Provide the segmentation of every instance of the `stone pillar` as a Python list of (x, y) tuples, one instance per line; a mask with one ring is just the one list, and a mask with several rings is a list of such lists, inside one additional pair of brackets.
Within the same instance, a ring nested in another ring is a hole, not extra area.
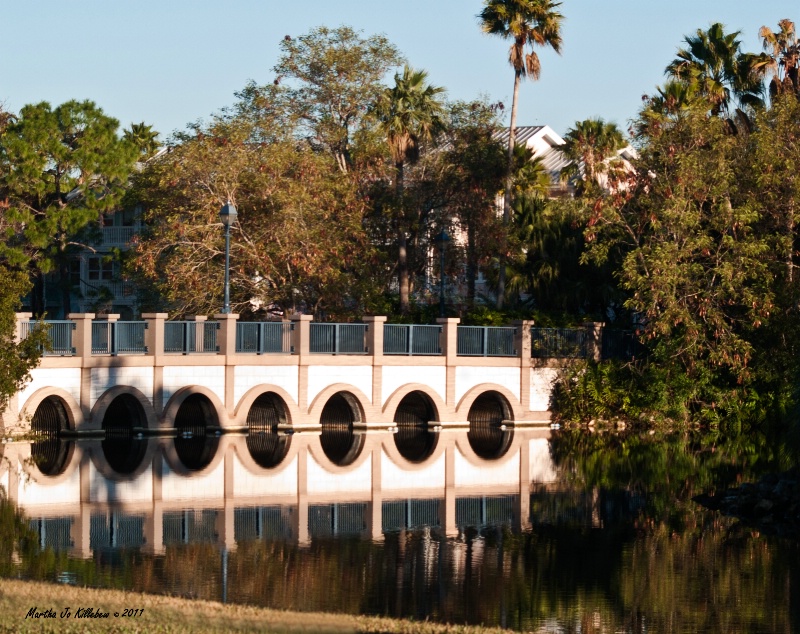
[(292, 344), (295, 354), (299, 355), (298, 380), (298, 406), (302, 414), (307, 413), (309, 404), (308, 401), (308, 366), (311, 361), (310, 356), (310, 326), (313, 319), (313, 315), (308, 315), (294, 314), (291, 318), (294, 325), (294, 329), (292, 333)]
[(145, 334), (145, 345), (147, 349), (146, 355), (151, 356), (156, 356), (156, 365), (162, 365), (163, 363), (159, 363), (159, 358), (163, 356), (164, 352), (164, 333), (165, 329), (164, 324), (168, 317), (168, 313), (146, 313), (141, 316), (147, 323)]
[(34, 313), (26, 312), (22, 312), (20, 313), (16, 313), (16, 328), (15, 343), (18, 343), (23, 340), (25, 332), (24, 332), (25, 324), (29, 323), (32, 319)]
[[(92, 352), (92, 324), (95, 317), (95, 313), (69, 313), (68, 318), (77, 324), (74, 333), (72, 342), (76, 352), (76, 356), (85, 360), (91, 358)], [(116, 314), (114, 317), (120, 317)]]
[(368, 324), (367, 339), (368, 352), (372, 355), (373, 374), (372, 372), (372, 393), (371, 397), (373, 406), (379, 409), (382, 408), (382, 377), (383, 355), (384, 327), (387, 317), (385, 316), (371, 316), (367, 317), (363, 317), (362, 321)]
[(72, 344), (75, 351), (76, 357), (80, 359), (81, 373), (80, 396), (80, 404), (84, 428), (92, 428), (91, 413), (91, 370), (88, 366), (92, 356), (92, 326), (95, 313), (70, 313), (67, 317), (77, 325), (73, 332)]
[(165, 322), (168, 317), (168, 313), (146, 313), (141, 316), (146, 322), (145, 336), (146, 356), (153, 356), (153, 405), (156, 415), (160, 418), (163, 412), (163, 378), (165, 331)]
[(455, 388), (456, 370), (458, 362), (457, 351), (457, 329), (460, 322), (460, 318), (437, 318), (437, 323), (442, 326), (441, 342), (442, 352), (446, 359), (446, 404), (454, 409), (457, 404), (455, 401)]
[(235, 376), (236, 339), (238, 314), (215, 314), (214, 318), (220, 325), (217, 339), (219, 350), (219, 354), (223, 356), (225, 361), (225, 402), (224, 404), (229, 416), (233, 416), (236, 405), (234, 398)]
[(535, 323), (531, 320), (518, 320), (511, 323), (515, 329), (515, 334), (514, 347), (520, 359), (520, 403), (523, 410), (527, 412), (531, 409), (530, 389), (531, 381), (531, 359), (532, 355), (531, 344), (531, 329)]
[(587, 322), (584, 325), (587, 330), (587, 359), (593, 360), (598, 362), (602, 360), (602, 340), (603, 322)]

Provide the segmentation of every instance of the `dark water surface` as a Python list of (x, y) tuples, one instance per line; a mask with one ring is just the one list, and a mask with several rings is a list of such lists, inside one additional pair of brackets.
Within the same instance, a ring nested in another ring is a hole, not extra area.
[[(465, 430), (421, 436), (372, 432), (351, 437), (314, 434), (190, 437), (171, 439), (114, 438), (101, 442), (5, 448), (3, 463), (25, 465), (29, 477), (0, 474), (0, 481), (22, 510), (32, 540), (14, 555), (0, 548), (2, 574), (297, 610), (373, 614), (461, 623), (480, 623), (533, 632), (683, 632), (800, 633), (800, 560), (797, 539), (772, 537), (698, 506), (690, 497), (730, 486), (791, 465), (779, 443), (765, 439), (725, 443), (718, 438), (683, 435), (636, 435), (604, 437), (583, 432), (499, 431), (479, 442)], [(8, 537), (9, 514), (3, 511), (3, 537)]]

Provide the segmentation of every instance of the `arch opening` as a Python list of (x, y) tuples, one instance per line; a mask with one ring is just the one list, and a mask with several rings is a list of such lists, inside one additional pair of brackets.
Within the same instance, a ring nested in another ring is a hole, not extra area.
[(122, 394), (113, 399), (105, 412), (102, 423), (102, 428), (106, 433), (101, 445), (104, 456), (110, 467), (116, 472), (122, 474), (131, 474), (140, 466), (146, 452), (147, 444), (139, 430), (146, 428), (146, 415), (140, 402), (133, 396), (129, 394)]
[(320, 422), (322, 428), (320, 440), (323, 451), (328, 458), (335, 464), (342, 466), (349, 465), (359, 456), (364, 443), (364, 436), (354, 432), (354, 423), (363, 422), (363, 415), (357, 399), (351, 394), (347, 392), (337, 392), (328, 399), (321, 413)]
[(279, 430), (279, 425), (288, 425), (288, 415), (286, 406), (282, 398), (273, 392), (268, 392), (260, 395), (253, 404), (248, 413), (247, 420), (248, 432), (246, 443), (249, 452), (254, 461), (260, 466), (266, 468), (272, 468), (279, 465), (287, 455), (291, 445), (291, 436)]
[(212, 404), (207, 397), (201, 394), (192, 394), (183, 401), (178, 409), (175, 419), (175, 427), (177, 434), (174, 443), (176, 452), (181, 462), (188, 470), (200, 470), (207, 466), (213, 459), (219, 445), (219, 432), (210, 432), (208, 428), (218, 426), (218, 420)]
[(31, 422), (31, 428), (38, 438), (31, 445), (31, 456), (34, 463), (42, 474), (48, 476), (55, 476), (64, 472), (69, 462), (74, 444), (72, 441), (65, 441), (60, 434), (70, 428), (69, 419), (64, 401), (60, 398), (53, 396), (48, 396), (38, 405)]
[(428, 395), (420, 391), (412, 391), (402, 399), (395, 412), (394, 421), (397, 426), (397, 431), (394, 436), (395, 445), (401, 455), (406, 459), (412, 462), (421, 462), (428, 458), (435, 449), (438, 437), (431, 429), (429, 423), (438, 419), (436, 408)]
[(484, 459), (495, 459), (504, 455), (508, 449), (513, 439), (513, 431), (501, 429), (503, 421), (512, 419), (512, 410), (504, 396), (498, 392), (488, 391), (478, 396), (472, 404), (468, 413), (469, 429), (467, 436), (470, 446), (477, 455)]

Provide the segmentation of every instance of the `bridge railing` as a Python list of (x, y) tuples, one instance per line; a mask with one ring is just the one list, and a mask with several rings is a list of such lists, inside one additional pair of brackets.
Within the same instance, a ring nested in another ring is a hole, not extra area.
[(514, 347), (516, 328), (510, 327), (462, 326), (458, 326), (457, 335), (457, 356), (517, 356), (517, 352)]
[(589, 350), (589, 334), (586, 328), (539, 328), (533, 327), (531, 331), (531, 357), (540, 359), (553, 358), (587, 358)]
[(367, 324), (329, 323), (312, 323), (310, 325), (310, 336), (309, 349), (311, 353), (332, 354), (367, 354), (367, 346), (366, 342)]
[(236, 353), (249, 353), (262, 354), (281, 353), (288, 354), (292, 353), (291, 336), (293, 324), (286, 322), (241, 322), (236, 324)]
[(218, 321), (207, 321), (203, 315), (184, 321), (167, 321), (168, 315), (161, 313), (145, 313), (143, 321), (120, 321), (117, 315), (105, 315), (97, 320), (91, 313), (70, 314), (70, 320), (33, 321), (30, 313), (17, 313), (17, 337), (25, 339), (38, 324), (43, 324), (48, 336), (47, 356), (196, 354), (308, 354), (400, 356), (445, 356), (453, 361), (455, 357), (512, 357), (543, 360), (554, 359), (635, 359), (647, 353), (634, 332), (608, 329), (599, 323), (589, 323), (577, 328), (538, 328), (525, 321), (516, 321), (513, 327), (461, 326), (455, 318), (443, 320), (437, 325), (388, 324), (385, 317), (364, 317), (365, 323), (315, 323), (309, 315), (294, 315), (291, 322), (237, 322), (237, 315), (217, 315)]
[(147, 328), (147, 321), (94, 321), (92, 325), (91, 353), (99, 355), (108, 354), (112, 355), (125, 354), (144, 354), (148, 351), (145, 342), (145, 332)]
[(48, 343), (47, 348), (43, 350), (43, 355), (48, 356), (72, 356), (76, 354), (76, 350), (73, 346), (73, 333), (76, 328), (76, 324), (70, 320), (46, 320), (42, 322), (34, 321), (23, 321), (20, 325), (20, 339), (25, 339), (34, 329), (39, 323), (43, 323), (46, 330)]
[(383, 353), (389, 355), (442, 355), (441, 339), (442, 326), (399, 324), (384, 324)]
[(218, 322), (200, 321), (171, 321), (164, 323), (164, 352), (185, 354), (200, 353), (213, 353), (220, 352), (217, 343)]

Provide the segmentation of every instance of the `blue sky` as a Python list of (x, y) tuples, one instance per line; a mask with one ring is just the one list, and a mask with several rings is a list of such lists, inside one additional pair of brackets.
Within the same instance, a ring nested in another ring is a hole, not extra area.
[[(4, 34), (0, 59), (0, 101), (13, 112), (25, 104), (45, 100), (55, 104), (71, 99), (91, 99), (124, 125), (145, 120), (165, 136), (234, 102), (233, 93), (250, 80), (268, 83), (279, 52), (278, 43), (286, 35), (298, 36), (317, 26), (349, 25), (368, 34), (383, 33), (398, 46), (414, 67), (428, 70), (431, 82), (446, 87), (451, 99), (471, 99), (481, 95), (510, 105), (514, 77), (507, 61), (508, 42), (482, 34), (475, 17), (482, 7), (482, 0), (307, 0), (298, 4), (265, 0), (138, 0), (30, 0), (4, 3), (3, 14)], [(641, 96), (663, 81), (663, 68), (671, 61), (684, 36), (719, 20), (731, 30), (741, 30), (745, 50), (761, 51), (757, 33), (762, 24), (775, 28), (780, 18), (800, 19), (800, 4), (783, 0), (760, 3), (742, 0), (563, 0), (563, 55), (542, 51), (542, 80), (522, 86), (518, 124), (548, 124), (561, 134), (577, 120), (597, 115), (625, 127), (641, 105)]]

